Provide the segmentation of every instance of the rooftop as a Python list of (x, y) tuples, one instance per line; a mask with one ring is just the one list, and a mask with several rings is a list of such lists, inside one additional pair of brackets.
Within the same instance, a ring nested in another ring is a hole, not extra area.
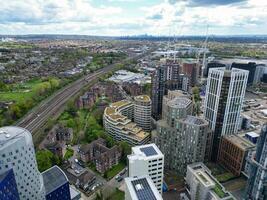
[(65, 184), (69, 182), (65, 174), (59, 167), (55, 165), (55, 166), (52, 167), (43, 172), (42, 173), (46, 194), (48, 194), (52, 192), (56, 189)]
[(241, 135), (228, 135), (230, 136), (225, 136), (226, 139), (235, 145), (244, 150), (251, 149), (249, 148), (254, 148), (255, 146), (255, 144), (254, 144)]
[(128, 189), (132, 198), (132, 199), (145, 200), (162, 200), (162, 198), (151, 179), (149, 176), (144, 176), (140, 177), (131, 177), (125, 178), (125, 182)]
[(182, 98), (179, 97), (175, 98), (169, 101), (168, 104), (170, 106), (176, 108), (185, 108), (191, 104), (192, 102), (191, 100), (187, 98)]
[(189, 172), (190, 170), (198, 180), (199, 181), (206, 187), (209, 187), (207, 188), (211, 189), (211, 193), (213, 193), (217, 196), (221, 198), (228, 197), (230, 198), (231, 197), (230, 193), (225, 190), (222, 185), (218, 182), (216, 178), (212, 176), (210, 170), (202, 163), (196, 163), (188, 165)]
[(207, 124), (207, 123), (204, 119), (194, 116), (192, 116), (188, 115), (183, 121), (190, 124), (201, 125)]
[(155, 156), (158, 157), (158, 156), (162, 157), (163, 155), (162, 153), (157, 146), (153, 143), (152, 143), (150, 144), (149, 144), (137, 146), (132, 147), (132, 151), (134, 155), (141, 155), (147, 157), (151, 157)]
[(228, 76), (230, 77), (232, 73), (236, 73), (235, 72), (239, 73), (243, 72), (241, 73), (249, 73), (249, 71), (237, 68), (233, 68), (230, 70), (229, 70), (224, 67), (220, 67), (216, 68), (211, 68), (210, 71), (224, 71), (224, 76)]
[(12, 144), (20, 138), (25, 138), (27, 144), (33, 143), (32, 142), (32, 138), (31, 133), (27, 130), (23, 128), (19, 127), (11, 126), (7, 126), (5, 127), (1, 127), (0, 130), (0, 151), (2, 147), (3, 149), (5, 145), (6, 146), (7, 146)]
[(110, 106), (105, 108), (104, 114), (106, 119), (107, 119), (112, 123), (116, 124), (116, 126), (117, 128), (127, 132), (133, 137), (139, 140), (139, 139), (143, 139), (149, 135), (149, 133), (144, 131), (143, 130), (141, 127), (137, 126), (137, 124), (133, 122), (121, 113), (123, 108), (128, 109), (127, 105), (128, 106), (134, 105), (132, 103), (132, 102), (126, 100), (122, 100), (111, 104)]
[(135, 96), (134, 99), (136, 101), (149, 102), (151, 101), (149, 96), (147, 95), (142, 95), (138, 96)]

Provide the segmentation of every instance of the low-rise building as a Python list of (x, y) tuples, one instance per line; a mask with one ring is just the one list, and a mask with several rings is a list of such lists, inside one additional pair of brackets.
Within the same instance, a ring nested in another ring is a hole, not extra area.
[(152, 180), (149, 176), (141, 176), (139, 177), (129, 177), (125, 178), (125, 183), (126, 187), (125, 192), (125, 200), (160, 200), (164, 199), (162, 197), (155, 186)]
[(195, 163), (187, 166), (186, 181), (186, 190), (190, 199), (213, 200), (234, 200), (235, 198), (228, 192), (225, 189), (216, 179), (216, 178), (211, 175), (211, 171), (202, 163)]
[(116, 145), (111, 148), (106, 147), (106, 142), (104, 139), (100, 138), (88, 144), (84, 145), (80, 148), (80, 156), (82, 161), (86, 163), (87, 162), (93, 162), (96, 166), (96, 170), (100, 172), (101, 173), (103, 173), (109, 169), (113, 166), (119, 163), (121, 156), (121, 149)]
[(227, 169), (234, 174), (234, 175), (239, 176), (244, 169), (246, 164), (246, 159), (250, 151), (256, 150), (255, 149), (255, 145), (246, 138), (246, 134), (238, 134), (240, 135), (235, 135), (223, 136), (221, 140), (219, 149), (218, 158), (218, 163), (220, 163), (223, 167)]
[(79, 97), (77, 101), (78, 108), (83, 109), (90, 109), (94, 104), (96, 100), (96, 94), (95, 94), (92, 92), (86, 92), (84, 95)]
[(135, 123), (133, 122), (134, 118), (134, 106), (133, 102), (125, 100), (124, 100), (117, 102), (113, 103), (108, 107), (106, 107), (103, 116), (103, 122), (105, 131), (115, 140), (118, 141), (124, 141), (132, 145), (139, 145), (144, 144), (148, 142), (150, 138), (150, 133), (146, 132), (140, 127)]
[(71, 184), (77, 186), (75, 187), (80, 188), (85, 191), (87, 190), (95, 184), (96, 179), (95, 175), (91, 172), (87, 171), (84, 171), (84, 172), (80, 174), (76, 174), (71, 168), (64, 168), (64, 171), (68, 179)]
[(55, 125), (52, 130), (48, 133), (46, 137), (41, 143), (39, 147), (41, 149), (47, 149), (54, 153), (56, 155), (60, 157), (62, 157), (65, 155), (66, 151), (66, 144), (71, 142), (73, 138), (73, 132), (72, 128), (65, 127), (59, 124), (60, 125)]

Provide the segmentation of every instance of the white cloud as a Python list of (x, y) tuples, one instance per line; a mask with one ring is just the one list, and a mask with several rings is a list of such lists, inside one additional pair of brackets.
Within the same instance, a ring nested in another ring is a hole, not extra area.
[[(109, 4), (94, 6), (92, 0), (31, 0), (14, 0), (4, 1), (2, 0), (0, 8), (0, 33), (5, 34), (50, 33), (79, 34), (114, 35), (141, 34), (145, 33), (158, 35), (159, 34), (178, 34), (182, 29), (181, 34), (195, 34), (193, 35), (205, 34), (207, 25), (210, 25), (210, 34), (226, 34), (267, 33), (267, 1), (257, 0), (249, 0), (245, 3), (240, 4), (218, 5), (210, 7), (208, 6), (190, 6), (189, 2), (194, 0), (173, 0), (171, 1), (165, 0), (161, 3), (151, 6), (143, 7), (141, 0), (125, 0), (137, 3), (136, 16), (127, 17), (129, 10), (124, 7), (114, 7)], [(121, 2), (124, 0), (107, 0), (114, 2)], [(201, 2), (207, 2), (211, 0), (201, 0)], [(240, 0), (226, 0), (236, 2)]]

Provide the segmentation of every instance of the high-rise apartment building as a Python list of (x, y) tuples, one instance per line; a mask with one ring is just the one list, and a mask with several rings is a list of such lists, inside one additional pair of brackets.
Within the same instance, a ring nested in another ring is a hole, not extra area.
[(206, 91), (204, 111), (204, 115), (209, 124), (210, 129), (213, 131), (212, 160), (216, 161), (218, 152), (219, 144), (221, 136), (234, 134), (238, 131), (242, 106), (244, 99), (246, 87), (248, 76), (249, 71), (232, 68), (232, 70), (225, 70), (225, 68), (214, 68), (209, 70), (209, 75), (208, 75)]
[(141, 176), (139, 177), (129, 177), (125, 178), (125, 183), (126, 187), (125, 192), (125, 200), (160, 200), (164, 199), (162, 197), (155, 186), (152, 180), (149, 176)]
[(152, 141), (156, 143), (156, 144), (165, 156), (165, 167), (180, 173), (186, 173), (186, 165), (196, 162), (204, 161), (205, 152), (207, 136), (209, 130), (207, 121), (198, 117), (191, 116), (192, 112), (192, 101), (182, 94), (176, 91), (169, 91), (168, 96), (164, 96), (163, 101), (163, 109), (162, 113), (163, 119), (156, 122), (156, 130), (152, 131)]
[(246, 199), (255, 200), (266, 200), (267, 198), (267, 125), (264, 125), (261, 132), (260, 136), (258, 139), (256, 149), (256, 154), (251, 157), (249, 161), (250, 163), (250, 167), (249, 178), (247, 184), (246, 195)]
[(182, 62), (181, 67), (182, 65), (182, 73), (188, 76), (190, 81), (190, 85), (193, 86), (197, 85), (199, 81), (200, 71), (200, 67), (198, 62), (197, 64), (197, 60), (193, 59), (184, 59), (180, 62)]
[(172, 90), (178, 89), (179, 81), (179, 65), (176, 61), (172, 60), (163, 60), (159, 66), (158, 65), (155, 71), (152, 75), (152, 95), (151, 93), (152, 101), (152, 114), (153, 118), (157, 120), (161, 118), (162, 106), (162, 102), (163, 96), (168, 93), (167, 92), (169, 89)]
[(208, 77), (209, 71), (210, 69), (215, 68), (226, 67), (226, 65), (218, 61), (212, 61), (208, 63), (206, 69), (204, 71), (204, 75), (203, 73), (204, 77)]
[(134, 122), (145, 131), (151, 131), (151, 100), (149, 96), (145, 95), (142, 95), (134, 97)]
[(237, 69), (245, 70), (249, 71), (247, 82), (248, 85), (252, 85), (253, 83), (256, 70), (257, 64), (254, 62), (241, 62), (239, 63), (233, 62), (231, 66), (232, 69), (236, 68)]
[(146, 144), (148, 145), (144, 145), (132, 147), (132, 154), (128, 156), (128, 167), (129, 177), (142, 176), (149, 175), (161, 195), (162, 193), (163, 179), (164, 173), (163, 175), (164, 167), (164, 156), (155, 144)]
[(256, 66), (255, 75), (254, 74), (253, 84), (257, 84), (260, 83), (265, 72), (266, 69), (267, 71), (267, 68), (265, 64), (260, 64)]
[(4, 173), (8, 170), (13, 169), (14, 174), (20, 199), (30, 199), (41, 200), (45, 199), (45, 191), (42, 177), (40, 172), (38, 171), (37, 164), (35, 157), (35, 152), (33, 144), (32, 139), (31, 133), (25, 129), (17, 127), (2, 127), (0, 130), (0, 174)]

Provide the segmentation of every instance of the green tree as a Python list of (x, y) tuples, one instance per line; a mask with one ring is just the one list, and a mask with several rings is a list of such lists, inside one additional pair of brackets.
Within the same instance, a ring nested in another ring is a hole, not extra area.
[(61, 164), (61, 160), (58, 156), (54, 155), (51, 151), (47, 150), (38, 150), (36, 154), (36, 158), (38, 166), (39, 171), (42, 172), (51, 167), (54, 165), (59, 165)]
[(131, 147), (128, 143), (124, 142), (120, 142), (119, 145), (121, 147), (122, 151), (122, 163), (123, 161), (126, 165), (127, 161), (127, 155), (131, 154)]
[(58, 79), (54, 78), (50, 78), (49, 81), (51, 88), (54, 89), (58, 87), (60, 83)]

